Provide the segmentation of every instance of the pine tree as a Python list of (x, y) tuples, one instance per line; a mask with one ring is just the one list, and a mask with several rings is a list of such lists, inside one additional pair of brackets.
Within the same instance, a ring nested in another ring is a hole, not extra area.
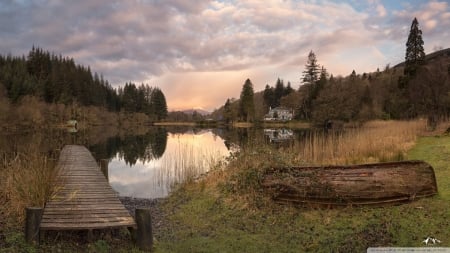
[(305, 95), (303, 99), (300, 103), (300, 108), (298, 109), (297, 118), (310, 119), (311, 117), (312, 107), (313, 101), (317, 96), (321, 88), (318, 84), (319, 78), (321, 72), (320, 70), (320, 66), (318, 65), (315, 53), (311, 50), (308, 56), (307, 64), (305, 66), (305, 70), (303, 73), (303, 77), (302, 82), (304, 87), (300, 86), (299, 90), (305, 90)]
[(327, 70), (322, 66), (320, 74), (320, 78), (319, 79), (316, 83), (316, 85), (315, 85), (312, 93), (313, 93), (311, 97), (312, 99), (316, 99), (320, 91), (323, 89), (327, 82), (328, 74)]
[(350, 78), (353, 82), (357, 77), (357, 75), (355, 70), (354, 69), (350, 75)]
[(240, 95), (240, 115), (241, 119), (246, 121), (249, 122), (253, 120), (254, 120), (255, 113), (254, 98), (254, 92), (252, 83), (251, 83), (250, 79), (247, 79), (244, 84)]
[(137, 89), (134, 83), (126, 83), (123, 90), (123, 97), (122, 95), (123, 106), (124, 110), (128, 112), (135, 112), (137, 108), (137, 93), (138, 95)]
[(419, 23), (415, 17), (412, 22), (407, 42), (406, 41), (406, 45), (405, 66), (404, 73), (411, 76), (415, 74), (418, 66), (424, 63), (425, 59), (424, 47), (424, 42), (422, 38), (422, 32), (419, 28)]
[(303, 76), (302, 80), (303, 84), (305, 84), (314, 85), (317, 80), (319, 79), (320, 69), (319, 65), (318, 65), (315, 53), (311, 50), (308, 56), (308, 60), (306, 65), (305, 66), (305, 71), (303, 71)]
[(292, 87), (290, 82), (288, 82), (284, 92), (284, 96), (286, 96), (293, 92), (294, 90)]
[(168, 110), (165, 97), (162, 91), (158, 88), (154, 88), (151, 98), (151, 105), (154, 113), (155, 113), (157, 120), (161, 120), (166, 118), (168, 114)]
[(265, 104), (267, 108), (266, 109), (270, 107), (275, 107), (274, 96), (274, 89), (267, 84), (265, 87), (263, 94), (264, 104)]
[(280, 106), (280, 100), (283, 95), (284, 95), (284, 91), (285, 89), (283, 80), (282, 80), (279, 78), (278, 78), (275, 86), (274, 93), (274, 103), (273, 107), (277, 107)]
[(231, 103), (230, 99), (227, 99), (225, 104), (224, 107), (223, 117), (226, 123), (228, 123), (232, 122), (233, 118), (231, 117), (233, 116), (232, 113)]

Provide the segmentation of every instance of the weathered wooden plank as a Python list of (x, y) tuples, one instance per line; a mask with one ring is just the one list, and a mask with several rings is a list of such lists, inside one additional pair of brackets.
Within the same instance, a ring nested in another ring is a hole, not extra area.
[[(110, 194), (111, 192), (111, 190), (105, 189), (90, 188), (83, 190), (82, 194), (86, 194), (87, 193), (91, 194), (93, 193), (97, 193), (101, 194), (106, 193)], [(80, 189), (65, 189), (67, 190), (63, 190), (55, 194), (54, 196), (64, 196), (77, 194), (77, 192), (80, 192)], [(117, 197), (117, 194), (116, 195)]]
[(121, 202), (116, 199), (110, 198), (112, 199), (104, 199), (100, 200), (94, 199), (76, 200), (62, 201), (58, 202), (54, 201), (55, 202), (50, 202), (45, 206), (47, 206), (54, 205), (52, 206), (58, 205), (62, 205), (81, 204), (95, 204), (99, 203), (104, 204), (111, 204), (116, 203), (121, 204)]
[(44, 208), (49, 210), (47, 211), (80, 211), (99, 210), (109, 210), (107, 211), (114, 210), (121, 210), (124, 208), (120, 206), (103, 207), (99, 206), (93, 206), (85, 207), (81, 206), (79, 207), (61, 207), (56, 208), (48, 207)]
[(96, 229), (122, 227), (136, 227), (136, 223), (125, 208), (118, 198), (118, 194), (112, 189), (89, 151), (83, 146), (72, 146), (65, 146), (61, 153), (58, 165), (60, 169), (60, 175), (56, 182), (59, 189), (46, 204), (40, 226), (40, 230), (63, 230)]
[(137, 225), (133, 222), (127, 222), (112, 222), (104, 223), (100, 222), (96, 223), (75, 223), (69, 224), (53, 223), (49, 223), (41, 224), (41, 230), (68, 230), (69, 227), (71, 229), (69, 230), (74, 230), (83, 229), (81, 230), (90, 229), (104, 229), (108, 228), (129, 227), (134, 227)]
[(106, 189), (104, 189), (90, 188), (85, 190), (81, 188), (76, 188), (74, 189), (67, 189), (64, 191), (59, 192), (54, 195), (54, 196), (58, 196), (77, 195), (87, 195), (92, 193), (90, 191), (96, 192), (95, 191), (101, 192), (105, 194), (113, 196), (117, 196), (118, 194), (111, 189), (110, 190)]
[(87, 204), (89, 203), (82, 203), (78, 204), (50, 204), (45, 206), (48, 210), (61, 209), (69, 209), (71, 210), (83, 208), (83, 209), (94, 210), (98, 209), (103, 210), (122, 209), (123, 205), (120, 203), (107, 203), (100, 205), (93, 203)]
[(64, 215), (60, 214), (52, 214), (42, 218), (42, 221), (51, 221), (54, 219), (64, 219), (73, 220), (78, 219), (91, 218), (93, 217), (101, 219), (110, 218), (127, 217), (128, 213), (129, 212), (112, 212), (110, 213), (74, 213), (70, 214), (70, 213)]
[(95, 215), (110, 214), (114, 213), (119, 214), (124, 214), (124, 213), (128, 214), (128, 211), (124, 210), (68, 210), (64, 212), (62, 212), (58, 210), (49, 210), (43, 217), (47, 216), (48, 215), (54, 216), (57, 215), (65, 215), (69, 216), (76, 215)]
[(129, 217), (83, 217), (76, 220), (72, 219), (56, 218), (42, 220), (47, 224), (52, 223), (68, 224), (77, 223), (98, 223), (102, 222), (102, 223), (123, 222), (134, 222), (133, 218)]
[[(75, 189), (84, 187), (97, 188), (111, 189), (111, 187), (105, 184), (100, 184), (96, 182), (98, 181), (87, 181), (85, 182), (68, 182), (64, 184), (63, 189)], [(84, 179), (79, 179), (82, 180)]]
[(63, 195), (52, 198), (53, 199), (49, 202), (58, 201), (74, 201), (78, 199), (100, 199), (98, 198), (103, 197), (108, 198), (106, 197), (112, 198), (116, 197), (117, 199), (117, 195), (95, 194), (78, 194), (80, 195), (73, 194), (69, 194), (67, 195)]

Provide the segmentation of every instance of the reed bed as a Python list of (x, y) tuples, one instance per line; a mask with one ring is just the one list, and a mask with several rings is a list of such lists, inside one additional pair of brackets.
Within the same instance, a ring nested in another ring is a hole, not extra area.
[(426, 131), (426, 120), (416, 120), (414, 121), (375, 121), (369, 122), (359, 128), (350, 129), (340, 132), (324, 133), (314, 132), (295, 145), (293, 152), (298, 152), (298, 159), (306, 164), (317, 165), (341, 165), (363, 163), (368, 163), (394, 161), (403, 160), (408, 150), (413, 147), (418, 136)]
[[(225, 156), (220, 150), (201, 148), (203, 147), (198, 147), (189, 143), (177, 143), (176, 147), (174, 151), (164, 155), (161, 159), (161, 168), (159, 178), (159, 182), (168, 182), (170, 188), (175, 184), (191, 181), (207, 173), (212, 170), (223, 168)], [(168, 179), (174, 179), (172, 181)]]
[(54, 183), (58, 172), (54, 161), (38, 153), (17, 153), (11, 159), (4, 155), (0, 166), (0, 198), (4, 204), (2, 206), (3, 211), (6, 216), (12, 218), (16, 218), (20, 222), (24, 220), (24, 212), (25, 208), (30, 206), (43, 207), (46, 201), (53, 193), (55, 189)]

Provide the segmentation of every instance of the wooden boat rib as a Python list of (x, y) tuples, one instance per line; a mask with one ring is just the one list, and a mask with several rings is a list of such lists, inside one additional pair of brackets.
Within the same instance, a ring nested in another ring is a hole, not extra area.
[(397, 162), (340, 166), (273, 168), (267, 169), (262, 181), (262, 186), (275, 201), (300, 204), (339, 205), (373, 205), (394, 204), (411, 201), (420, 198), (432, 196), (438, 193), (434, 170), (428, 163), (421, 161), (403, 161)]

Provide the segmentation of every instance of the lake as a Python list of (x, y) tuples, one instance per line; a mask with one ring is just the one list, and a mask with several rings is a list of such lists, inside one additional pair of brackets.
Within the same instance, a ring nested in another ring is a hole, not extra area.
[[(59, 151), (64, 145), (71, 144), (84, 145), (89, 149), (97, 161), (105, 158), (109, 162), (108, 177), (111, 186), (122, 196), (141, 198), (162, 198), (167, 196), (176, 185), (200, 176), (209, 170), (223, 167), (214, 165), (226, 162), (230, 153), (250, 147), (257, 148), (268, 145), (280, 149), (281, 153), (299, 165), (320, 165), (370, 163), (403, 160), (407, 151), (415, 142), (417, 135), (425, 129), (423, 121), (393, 122), (376, 121), (367, 124), (362, 128), (354, 128), (343, 131), (325, 131), (320, 129), (254, 128), (214, 128), (210, 129), (190, 127), (152, 127), (144, 126), (128, 129), (101, 127), (94, 127), (84, 130), (70, 132), (63, 129), (32, 130), (27, 132), (19, 131), (12, 133), (0, 133), (0, 157), (5, 161), (12, 160), (18, 155), (38, 155), (57, 160), (59, 155)], [(250, 152), (259, 152), (256, 148)]]
[(186, 180), (207, 172), (214, 163), (222, 160), (229, 155), (230, 151), (226, 146), (224, 139), (216, 135), (210, 130), (203, 130), (196, 132), (190, 130), (183, 133), (167, 133), (167, 136), (164, 150), (160, 150), (158, 154), (153, 153), (152, 142), (145, 149), (145, 155), (131, 161), (126, 156), (124, 152), (118, 152), (111, 160), (108, 168), (110, 185), (122, 196), (142, 198), (161, 198), (167, 196), (173, 186)]
[(175, 185), (204, 174), (213, 166), (221, 162), (223, 163), (230, 153), (257, 141), (277, 146), (292, 145), (294, 139), (301, 140), (304, 132), (287, 129), (223, 128), (206, 129), (187, 127), (145, 127), (130, 129), (117, 129), (105, 127), (98, 127), (76, 132), (69, 132), (62, 129), (49, 129), (38, 131), (3, 133), (0, 137), (0, 154), (28, 153), (33, 150), (52, 159), (58, 159), (59, 149), (68, 144), (84, 145), (89, 149), (97, 161), (101, 159), (108, 159), (108, 178), (111, 186), (122, 196), (141, 198), (162, 198), (167, 196)]
[(105, 143), (90, 147), (94, 151), (103, 145), (109, 152), (107, 156), (110, 161), (108, 167), (108, 176), (111, 186), (122, 196), (141, 198), (162, 198), (167, 196), (175, 185), (197, 177), (207, 172), (220, 162), (224, 163), (229, 154), (237, 150), (248, 142), (257, 139), (262, 139), (269, 143), (279, 145), (293, 139), (294, 131), (287, 129), (198, 129), (178, 127), (167, 128), (156, 127), (150, 128), (146, 134), (118, 136), (111, 138)]

